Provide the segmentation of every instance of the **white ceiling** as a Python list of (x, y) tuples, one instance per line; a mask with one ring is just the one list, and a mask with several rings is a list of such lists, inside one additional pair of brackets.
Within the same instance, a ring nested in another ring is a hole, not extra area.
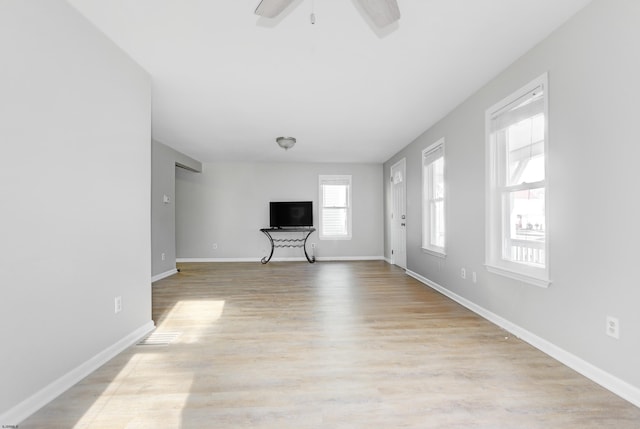
[[(202, 161), (353, 162), (385, 162), (588, 3), (591, 0), (398, 0), (402, 16), (399, 22), (380, 32), (366, 19), (355, 0), (296, 0), (276, 21), (258, 17), (253, 13), (260, 0), (68, 0), (73, 5), (150, 73), (153, 81), (153, 138)], [(295, 136), (299, 143), (287, 152), (276, 145), (276, 136)], [(309, 16), (314, 6), (317, 23), (311, 26)]]

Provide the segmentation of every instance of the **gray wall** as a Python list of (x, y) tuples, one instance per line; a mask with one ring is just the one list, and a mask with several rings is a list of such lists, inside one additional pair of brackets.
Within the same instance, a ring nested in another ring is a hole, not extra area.
[[(174, 272), (176, 268), (175, 223), (175, 181), (176, 169), (184, 169), (192, 174), (202, 171), (201, 163), (157, 141), (153, 141), (151, 153), (151, 173), (152, 177), (151, 190), (151, 253), (152, 257), (151, 272), (152, 276), (163, 277)], [(168, 203), (163, 202), (165, 194), (169, 199)]]
[[(0, 71), (0, 181), (0, 303), (0, 337), (2, 341), (0, 356), (0, 416), (129, 334), (151, 323), (150, 250), (150, 77), (63, 0), (30, 1), (9, 0), (0, 2), (0, 51), (2, 55)], [(114, 296), (122, 296), (123, 311), (114, 315)]]
[[(489, 83), (384, 165), (385, 177), (389, 176), (390, 166), (403, 156), (407, 158), (408, 202), (408, 269), (419, 274), (640, 389), (638, 361), (640, 354), (640, 292), (637, 269), (640, 205), (635, 186), (639, 182), (638, 103), (640, 96), (640, 2), (633, 0), (599, 0), (594, 2)], [(550, 131), (548, 180), (550, 204), (550, 275), (553, 283), (547, 290), (488, 273), (483, 267), (485, 239), (485, 139), (484, 118), (485, 110), (545, 71), (549, 72)], [(438, 259), (420, 251), (421, 223), (421, 150), (443, 136), (446, 140), (446, 178), (448, 182), (447, 241), (447, 258), (439, 269)], [(605, 321), (607, 314), (620, 317), (621, 337), (618, 341), (605, 335)], [(478, 284), (460, 278), (461, 267), (478, 272)], [(390, 228), (388, 216), (385, 220), (385, 231)], [(389, 256), (388, 238), (384, 251)], [(388, 186), (384, 198), (389, 201)]]
[[(382, 186), (382, 164), (358, 164), (212, 163), (204, 165), (203, 174), (197, 175), (176, 171), (176, 234), (178, 258), (231, 259), (257, 260), (266, 254), (269, 247), (268, 239), (258, 230), (269, 225), (269, 201), (312, 200), (314, 205), (314, 222), (317, 228), (318, 214), (318, 174), (351, 174), (353, 194), (353, 240), (318, 240), (317, 232), (313, 233), (308, 242), (317, 244), (316, 255), (320, 258), (334, 257), (349, 258), (381, 258), (383, 253)], [(296, 258), (303, 257), (302, 249), (277, 249), (274, 258)], [(219, 247), (213, 250), (213, 243)]]

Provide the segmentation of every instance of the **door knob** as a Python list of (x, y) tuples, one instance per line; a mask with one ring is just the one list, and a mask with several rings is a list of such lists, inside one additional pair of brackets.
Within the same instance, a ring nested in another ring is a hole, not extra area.
[(401, 223), (401, 226), (406, 226), (406, 224), (405, 223)]

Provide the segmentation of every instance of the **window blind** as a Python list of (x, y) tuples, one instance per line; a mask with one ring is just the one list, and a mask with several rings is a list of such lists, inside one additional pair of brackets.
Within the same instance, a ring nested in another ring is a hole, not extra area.
[(499, 110), (493, 113), (491, 117), (491, 131), (494, 132), (507, 128), (524, 120), (535, 116), (544, 112), (544, 91), (541, 85), (531, 91)]
[(434, 162), (438, 159), (443, 157), (444, 155), (444, 150), (442, 145), (438, 145), (438, 146), (423, 154), (423, 165), (426, 166), (433, 163)]

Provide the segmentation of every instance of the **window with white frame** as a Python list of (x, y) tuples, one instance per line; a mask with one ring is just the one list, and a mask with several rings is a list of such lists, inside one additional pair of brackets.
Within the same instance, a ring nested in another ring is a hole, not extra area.
[(320, 220), (319, 225), (319, 238), (332, 240), (351, 239), (352, 235), (351, 229), (351, 219), (352, 215), (351, 202), (351, 175), (319, 175), (319, 189), (320, 211), (319, 216)]
[(422, 223), (422, 248), (429, 253), (435, 253), (441, 256), (445, 254), (445, 187), (444, 164), (444, 139), (440, 139), (439, 141), (422, 151), (423, 198), (423, 203), (422, 210), (423, 214)]
[(486, 265), (490, 271), (540, 286), (548, 287), (548, 231), (547, 176), (548, 118), (548, 76), (544, 74), (491, 108), (486, 113), (487, 151), (487, 239)]

